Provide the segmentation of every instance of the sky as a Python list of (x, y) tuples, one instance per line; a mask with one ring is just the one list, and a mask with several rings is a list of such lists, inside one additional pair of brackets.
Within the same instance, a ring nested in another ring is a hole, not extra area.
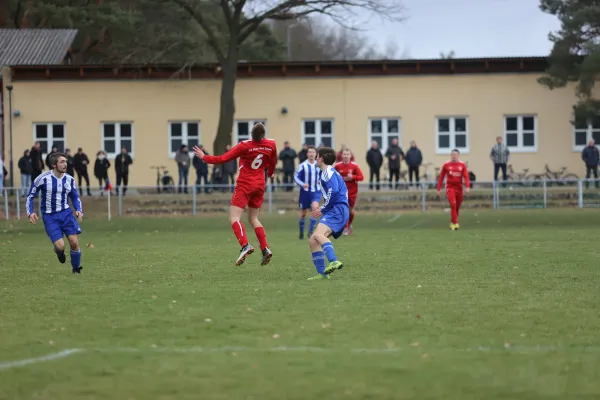
[(548, 38), (548, 33), (560, 29), (560, 23), (556, 17), (542, 12), (539, 8), (539, 0), (402, 0), (406, 10), (406, 20), (402, 22), (382, 22), (377, 18), (371, 18), (371, 24), (376, 27), (365, 32), (373, 42), (383, 50), (390, 41), (395, 41), (398, 45), (400, 54), (404, 51), (408, 53), (408, 58), (440, 58), (440, 52), (447, 53), (453, 49), (457, 58), (482, 57), (542, 56), (549, 55), (552, 45)]

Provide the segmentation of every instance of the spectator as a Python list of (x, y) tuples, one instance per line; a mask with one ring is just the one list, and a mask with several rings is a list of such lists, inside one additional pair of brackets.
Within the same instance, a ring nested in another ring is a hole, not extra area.
[[(286, 191), (293, 191), (293, 176), (295, 172), (295, 161), (297, 154), (295, 150), (290, 147), (289, 141), (284, 141), (284, 147), (279, 154), (279, 158), (282, 162), (283, 176), (283, 183), (286, 185)], [(287, 187), (288, 183), (290, 187)]]
[(100, 192), (103, 196), (104, 188), (108, 186), (109, 181), (108, 176), (108, 170), (111, 165), (104, 151), (98, 151), (97, 156), (94, 167), (94, 174), (99, 182)]
[(586, 168), (586, 188), (589, 188), (589, 180), (593, 172), (595, 182), (595, 187), (598, 188), (599, 187), (598, 178), (598, 164), (600, 161), (600, 156), (598, 148), (595, 145), (594, 139), (590, 139), (587, 146), (583, 149), (582, 154), (582, 160), (584, 161)]
[(124, 197), (127, 191), (129, 171), (129, 167), (133, 162), (131, 157), (126, 148), (123, 147), (120, 154), (115, 158), (115, 169), (116, 177), (117, 193), (119, 193), (119, 187), (123, 184), (123, 189), (122, 193)]
[(370, 190), (373, 190), (373, 183), (374, 177), (376, 180), (376, 189), (380, 191), (380, 170), (383, 163), (383, 156), (376, 141), (372, 141), (372, 144), (366, 155), (366, 160), (370, 170), (370, 182), (369, 186)]
[(303, 144), (302, 149), (298, 154), (299, 163), (300, 163), (304, 162), (307, 158), (308, 144), (304, 143), (306, 144)]
[(25, 150), (23, 156), (19, 159), (18, 163), (18, 167), (20, 171), (21, 179), (21, 192), (22, 196), (25, 196), (25, 193), (29, 191), (32, 183), (31, 179), (33, 170), (31, 155), (30, 150)]
[(74, 156), (74, 169), (77, 174), (78, 180), (78, 185), (81, 197), (83, 196), (82, 177), (85, 181), (88, 196), (91, 196), (90, 185), (88, 171), (88, 166), (90, 162), (88, 156), (84, 153), (82, 148), (80, 146)]
[(71, 151), (68, 147), (65, 152), (65, 153), (67, 160), (67, 174), (71, 175), (71, 176), (75, 177), (74, 164), (74, 159), (72, 155)]
[(178, 168), (179, 179), (178, 184), (178, 193), (182, 193), (182, 184), (184, 185), (183, 190), (185, 194), (189, 193), (187, 188), (188, 184), (188, 180), (190, 161), (190, 157), (187, 145), (181, 145), (181, 146), (175, 157), (175, 161), (177, 162)]
[(51, 156), (56, 153), (58, 152), (58, 148), (55, 146), (53, 146), (50, 152), (50, 153), (47, 154), (45, 162), (46, 167), (50, 170), (52, 169), (51, 164)]
[[(209, 184), (208, 175), (208, 164), (198, 157), (194, 155), (192, 162), (197, 174), (196, 183), (196, 193), (200, 193), (201, 189), (201, 183), (202, 179), (204, 180), (205, 190), (204, 190), (208, 195), (209, 191), (208, 184)], [(201, 143), (198, 147), (207, 155), (211, 155), (204, 148), (204, 147)]]
[[(223, 167), (225, 184), (230, 184), (230, 189), (232, 193), (234, 191), (235, 179), (236, 172), (238, 167), (237, 164), (237, 159), (235, 159), (223, 165)], [(231, 145), (226, 145), (226, 151), (229, 151), (231, 149)]]
[(392, 187), (392, 181), (395, 177), (395, 188), (398, 189), (399, 187), (399, 182), (401, 163), (402, 159), (404, 159), (404, 153), (402, 149), (399, 145), (397, 138), (394, 138), (391, 145), (388, 148), (385, 155), (388, 159), (389, 179), (389, 184), (390, 190)]
[(419, 169), (422, 163), (423, 159), (422, 154), (420, 150), (414, 141), (410, 141), (410, 147), (406, 154), (405, 159), (406, 163), (408, 167), (409, 179), (410, 185), (413, 186), (413, 174), (414, 176), (417, 187), (419, 183)]
[(506, 182), (507, 174), (507, 165), (510, 154), (508, 147), (502, 143), (503, 141), (502, 137), (498, 136), (496, 145), (493, 146), (490, 153), (490, 158), (494, 165), (494, 181), (498, 181), (498, 176), (500, 169), (502, 172), (502, 180)]
[(30, 151), (30, 156), (32, 160), (32, 171), (31, 178), (32, 182), (41, 174), (43, 169), (44, 169), (44, 165), (42, 157), (42, 153), (41, 149), (40, 142), (35, 142)]

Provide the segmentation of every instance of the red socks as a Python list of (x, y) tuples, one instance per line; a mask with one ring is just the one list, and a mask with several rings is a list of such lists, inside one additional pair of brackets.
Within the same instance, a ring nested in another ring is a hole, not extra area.
[(232, 224), (232, 228), (237, 239), (239, 243), (242, 247), (246, 246), (249, 242), (247, 237), (245, 228), (241, 221), (237, 221)]
[(351, 212), (349, 218), (348, 225), (351, 225), (353, 221), (355, 213), (354, 215), (354, 212)]
[(258, 239), (261, 250), (263, 250), (268, 247), (267, 239), (266, 237), (266, 233), (264, 229), (264, 227), (257, 227), (259, 228), (255, 228), (255, 232), (257, 239)]

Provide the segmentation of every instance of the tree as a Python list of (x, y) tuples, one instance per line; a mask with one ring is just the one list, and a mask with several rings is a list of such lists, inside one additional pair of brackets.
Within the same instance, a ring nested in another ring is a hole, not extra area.
[[(228, 0), (221, 0), (209, 3), (204, 0), (160, 0), (177, 4), (204, 32), (221, 68), (222, 76), (219, 123), (216, 137), (213, 146), (214, 154), (221, 154), (226, 145), (230, 144), (235, 112), (234, 94), (237, 76), (237, 69), (241, 46), (268, 21), (297, 20), (310, 15), (320, 15), (328, 17), (341, 26), (354, 27), (358, 24), (357, 16), (359, 12), (375, 14), (383, 18), (398, 20), (402, 15), (402, 7), (398, 0)], [(211, 19), (218, 7), (224, 26)]]
[(447, 53), (441, 52), (440, 53), (440, 59), (443, 59), (450, 60), (455, 58), (455, 52), (456, 51), (452, 50)]
[(549, 66), (544, 77), (537, 81), (551, 90), (564, 87), (571, 83), (576, 83), (575, 91), (578, 101), (573, 107), (575, 119), (586, 119), (597, 115), (600, 111), (600, 101), (594, 97), (593, 92), (596, 80), (600, 73), (600, 0), (541, 0), (540, 9), (549, 14), (557, 16), (561, 23), (561, 27), (558, 32), (549, 34), (549, 39), (554, 43), (549, 58)]

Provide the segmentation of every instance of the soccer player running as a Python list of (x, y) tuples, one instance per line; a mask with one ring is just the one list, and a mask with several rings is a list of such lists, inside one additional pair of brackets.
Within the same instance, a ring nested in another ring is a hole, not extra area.
[(344, 149), (342, 153), (342, 162), (337, 163), (334, 167), (342, 177), (346, 185), (348, 191), (349, 207), (350, 214), (349, 219), (343, 234), (346, 236), (352, 233), (352, 224), (354, 217), (354, 209), (358, 194), (358, 182), (363, 181), (364, 177), (359, 165), (355, 162), (351, 161), (352, 155), (350, 149)]
[(466, 192), (469, 192), (470, 184), (468, 170), (466, 164), (459, 160), (460, 155), (459, 150), (455, 149), (451, 151), (451, 160), (447, 162), (442, 166), (438, 181), (437, 190), (438, 196), (440, 194), (444, 178), (446, 178), (446, 194), (451, 210), (451, 219), (450, 230), (459, 230), (459, 225), (458, 220), (460, 208), (463, 201), (463, 180), (466, 187)]
[[(312, 212), (312, 218), (321, 218), (309, 240), (309, 244), (312, 254), (313, 262), (319, 275), (307, 279), (310, 280), (329, 279), (329, 274), (343, 267), (343, 263), (338, 260), (329, 237), (339, 238), (342, 234), (349, 218), (348, 191), (340, 174), (332, 166), (336, 160), (336, 152), (331, 148), (323, 147), (318, 150), (317, 164), (321, 171), (319, 182), (324, 199), (324, 204)], [(325, 255), (329, 262), (327, 268), (325, 264)]]
[[(41, 194), (40, 209), (44, 226), (47, 234), (54, 246), (54, 250), (61, 264), (66, 262), (65, 245), (62, 235), (66, 235), (70, 246), (70, 258), (73, 273), (80, 274), (82, 269), (81, 264), (81, 253), (78, 236), (81, 232), (79, 224), (83, 219), (82, 205), (74, 177), (66, 173), (67, 167), (67, 156), (60, 153), (53, 153), (49, 163), (52, 169), (38, 176), (34, 181), (27, 196), (26, 209), (30, 222), (34, 225), (39, 218), (34, 211), (34, 200), (40, 192)], [(75, 217), (68, 203), (69, 197), (75, 210)]]
[[(305, 221), (308, 210), (314, 210), (318, 208), (321, 197), (321, 191), (318, 182), (318, 177), (321, 171), (317, 165), (316, 158), (317, 152), (314, 146), (307, 147), (307, 159), (298, 166), (294, 176), (294, 182), (300, 187), (299, 200), (300, 215), (299, 224), (299, 240), (304, 238)], [(308, 237), (313, 233), (317, 220), (310, 215)]]
[(262, 260), (261, 265), (267, 265), (272, 257), (272, 253), (268, 245), (265, 231), (263, 226), (258, 219), (259, 211), (263, 203), (266, 184), (265, 173), (266, 168), (268, 177), (273, 177), (277, 160), (277, 152), (275, 140), (265, 138), (266, 129), (262, 123), (256, 123), (252, 129), (251, 135), (252, 139), (241, 142), (221, 156), (208, 156), (197, 146), (193, 147), (194, 154), (208, 164), (223, 164), (239, 158), (239, 174), (230, 204), (230, 222), (235, 235), (241, 247), (240, 253), (235, 263), (236, 267), (243, 264), (247, 257), (254, 252), (254, 248), (249, 243), (244, 224), (240, 221), (246, 207), (248, 207), (248, 220), (254, 230), (262, 252)]

